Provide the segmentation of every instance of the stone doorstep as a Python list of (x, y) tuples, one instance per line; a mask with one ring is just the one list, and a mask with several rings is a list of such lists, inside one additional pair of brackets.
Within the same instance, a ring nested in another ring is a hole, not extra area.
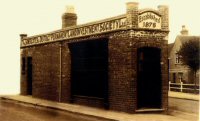
[[(55, 102), (41, 99), (34, 98), (31, 96), (23, 96), (17, 95), (15, 96), (0, 96), (1, 101), (2, 100), (6, 100), (13, 101), (17, 103), (25, 104), (34, 106), (43, 107), (49, 109), (51, 109), (61, 111), (77, 114), (81, 115), (90, 116), (98, 118), (103, 119), (114, 121), (188, 121), (190, 120), (186, 120), (172, 116), (168, 115), (160, 114), (153, 114), (155, 113), (149, 114), (140, 114), (142, 113), (134, 114), (130, 114), (122, 112), (117, 112), (95, 108), (79, 105), (68, 104), (64, 103)], [(153, 119), (150, 119), (151, 118)]]
[(147, 108), (149, 109), (140, 109), (136, 110), (136, 113), (138, 113), (142, 112), (140, 113), (145, 112), (161, 112), (165, 110), (163, 109), (159, 109), (161, 108), (156, 109), (152, 108), (152, 109)]

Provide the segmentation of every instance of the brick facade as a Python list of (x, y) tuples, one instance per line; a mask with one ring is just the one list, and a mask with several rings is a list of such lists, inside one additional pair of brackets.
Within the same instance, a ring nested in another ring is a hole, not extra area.
[[(162, 19), (162, 27), (160, 30), (142, 29), (138, 28), (138, 24), (137, 20), (140, 10), (138, 10), (138, 3), (129, 3), (128, 5), (126, 17), (127, 17), (126, 29), (122, 29), (114, 31), (104, 32), (96, 34), (85, 36), (76, 37), (69, 39), (63, 39), (62, 41), (58, 41), (45, 43), (28, 46), (21, 46), (21, 70), (25, 72), (21, 74), (21, 95), (28, 95), (27, 84), (29, 79), (27, 77), (27, 58), (32, 56), (32, 95), (35, 97), (68, 103), (80, 104), (108, 109), (127, 112), (131, 113), (135, 113), (137, 109), (137, 74), (138, 76), (137, 67), (138, 69), (137, 59), (138, 55), (137, 54), (138, 49), (144, 47), (150, 47), (159, 48), (161, 51), (161, 79), (162, 85), (161, 98), (161, 109), (167, 112), (168, 104), (168, 67), (167, 42), (166, 38), (168, 35), (168, 9), (165, 5), (164, 7), (160, 6), (159, 9)], [(100, 38), (107, 38), (108, 42), (108, 100), (106, 101), (99, 98), (79, 96), (72, 96), (71, 89), (71, 81), (72, 83), (71, 74), (71, 52), (69, 48), (69, 43), (74, 42), (79, 42), (87, 40), (91, 41)], [(26, 35), (21, 35), (21, 40), (28, 38)], [(23, 70), (23, 65), (25, 62), (25, 70)], [(26, 60), (23, 63), (23, 57)], [(146, 11), (152, 11), (147, 9)]]

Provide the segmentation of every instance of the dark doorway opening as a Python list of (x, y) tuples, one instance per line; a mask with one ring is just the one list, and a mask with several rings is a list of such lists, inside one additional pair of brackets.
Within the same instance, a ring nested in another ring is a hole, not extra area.
[(161, 50), (157, 48), (149, 47), (138, 48), (138, 71), (137, 90), (137, 107), (138, 109), (153, 108), (161, 108), (161, 71), (160, 58)]
[(105, 104), (107, 104), (108, 100), (108, 40), (107, 38), (103, 38), (101, 39), (89, 40), (80, 42), (72, 43), (68, 44), (71, 52), (71, 93), (73, 99), (73, 96), (78, 96), (91, 97), (103, 99)]
[(27, 93), (28, 95), (32, 95), (32, 57), (28, 57), (27, 60)]

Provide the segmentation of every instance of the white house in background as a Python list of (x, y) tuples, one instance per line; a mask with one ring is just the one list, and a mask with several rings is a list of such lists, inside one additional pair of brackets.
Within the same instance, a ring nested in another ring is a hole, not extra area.
[[(194, 73), (186, 66), (181, 63), (180, 58), (180, 57), (177, 52), (178, 52), (183, 43), (184, 43), (191, 40), (196, 39), (198, 38), (200, 41), (200, 36), (193, 36), (189, 35), (189, 33), (185, 26), (183, 24), (182, 28), (181, 32), (180, 30), (181, 35), (178, 35), (175, 40), (175, 42), (168, 45), (169, 64), (169, 81), (171, 81), (173, 83), (181, 83), (179, 82), (188, 83), (194, 83), (193, 81), (194, 76), (193, 75)], [(199, 80), (199, 70), (197, 73), (197, 77)]]

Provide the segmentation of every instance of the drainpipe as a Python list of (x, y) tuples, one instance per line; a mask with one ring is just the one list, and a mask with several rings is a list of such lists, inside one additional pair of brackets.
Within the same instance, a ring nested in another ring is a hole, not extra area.
[(60, 73), (59, 86), (59, 102), (61, 102), (62, 88), (62, 41), (60, 44)]

